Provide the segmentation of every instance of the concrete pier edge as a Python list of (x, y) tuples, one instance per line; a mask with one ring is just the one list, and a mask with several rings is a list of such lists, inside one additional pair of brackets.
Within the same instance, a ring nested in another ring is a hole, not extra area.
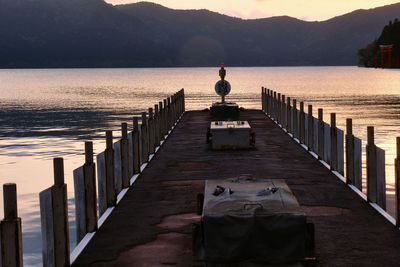
[[(71, 266), (81, 253), (84, 250), (96, 233), (101, 227), (106, 220), (112, 213), (116, 206), (115, 207), (111, 207), (107, 209), (104, 213), (98, 220), (98, 228), (96, 232), (87, 233), (70, 254), (70, 260)], [(163, 144), (167, 141), (167, 139), (172, 133), (178, 123), (179, 123), (186, 112), (184, 111), (173, 125), (166, 135), (164, 140), (160, 142), (160, 145), (156, 147), (154, 154), (149, 155), (149, 160), (141, 165), (140, 168), (141, 169), (140, 173), (133, 175), (130, 179), (130, 186), (119, 193), (117, 197), (117, 205), (122, 200), (125, 195), (132, 187), (137, 178), (141, 175), (143, 171), (148, 165), (154, 156), (159, 150)]]
[[(294, 134), (289, 133), (286, 128), (285, 128), (272, 117), (265, 112), (262, 112), (270, 119), (286, 133), (310, 154), (315, 158), (318, 159), (318, 155), (313, 152), (308, 150), (308, 149), (305, 145), (301, 144), (299, 140), (292, 135)], [(374, 203), (369, 202), (370, 206), (372, 207), (378, 212), (387, 220), (395, 226), (396, 226), (396, 222), (395, 218), (390, 215), (389, 213), (384, 210), (378, 205)], [(331, 168), (329, 164), (324, 161), (320, 159), (319, 162), (329, 170), (340, 180), (344, 183), (346, 184), (346, 179), (341, 174), (336, 171), (331, 170)], [(350, 184), (346, 185), (351, 189), (363, 199), (367, 202), (367, 196), (355, 186)], [(400, 231), (400, 227), (395, 227), (398, 228)]]

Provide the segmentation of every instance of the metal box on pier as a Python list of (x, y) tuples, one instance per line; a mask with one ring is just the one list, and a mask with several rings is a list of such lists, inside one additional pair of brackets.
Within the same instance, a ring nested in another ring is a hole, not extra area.
[(242, 149), (249, 148), (254, 146), (254, 135), (251, 130), (250, 124), (246, 121), (212, 121), (210, 128), (210, 133), (211, 145), (212, 149)]
[(285, 264), (304, 261), (306, 254), (306, 237), (307, 233), (306, 216), (300, 208), (299, 203), (283, 179), (270, 179), (234, 178), (223, 180), (206, 180), (202, 218), (197, 249), (196, 253), (200, 259), (209, 262), (217, 262), (221, 263), (230, 262), (252, 261), (270, 264)]

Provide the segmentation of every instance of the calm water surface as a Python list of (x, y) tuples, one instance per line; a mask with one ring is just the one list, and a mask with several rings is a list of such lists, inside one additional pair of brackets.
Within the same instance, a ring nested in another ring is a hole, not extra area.
[[(19, 214), (23, 219), (24, 265), (41, 265), (41, 244), (38, 193), (53, 184), (52, 157), (64, 157), (65, 177), (68, 188), (71, 236), (71, 247), (75, 247), (72, 170), (84, 163), (84, 141), (93, 139), (95, 153), (101, 152), (105, 148), (104, 130), (114, 130), (118, 138), (120, 122), (129, 122), (130, 128), (133, 115), (145, 110), (181, 88), (185, 89), (187, 110), (192, 110), (208, 108), (212, 103), (219, 100), (213, 89), (218, 78), (218, 68), (169, 68), (165, 69), (66, 69), (44, 70), (0, 70), (0, 183), (12, 182), (17, 183)], [(260, 95), (261, 85), (301, 101), (305, 101), (305, 105), (312, 104), (315, 111), (319, 108), (324, 108), (324, 116), (329, 123), (329, 112), (337, 112), (337, 123), (340, 128), (345, 129), (345, 118), (353, 118), (353, 133), (366, 143), (366, 127), (370, 125), (375, 126), (376, 144), (386, 150), (386, 175), (388, 195), (388, 211), (393, 214), (393, 197), (395, 145), (395, 138), (400, 135), (400, 70), (367, 69), (355, 67), (282, 67), (227, 68), (227, 79), (232, 84), (232, 91), (226, 100), (237, 102), (241, 107), (261, 109)], [(0, 192), (0, 217), (3, 218), (2, 192)]]

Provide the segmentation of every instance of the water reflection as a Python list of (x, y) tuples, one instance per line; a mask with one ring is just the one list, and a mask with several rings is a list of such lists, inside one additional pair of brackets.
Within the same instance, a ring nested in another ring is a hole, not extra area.
[[(186, 108), (190, 110), (208, 108), (211, 103), (219, 100), (213, 89), (218, 78), (218, 66), (214, 68), (127, 69), (75, 69), (33, 70), (0, 70), (0, 183), (13, 182), (17, 183), (19, 212), (23, 220), (24, 264), (41, 266), (41, 244), (38, 193), (53, 184), (52, 157), (64, 157), (65, 180), (68, 185), (68, 191), (71, 239), (71, 248), (75, 243), (75, 236), (72, 171), (84, 162), (84, 140), (93, 140), (95, 155), (105, 148), (104, 130), (114, 130), (114, 136), (118, 138), (121, 121), (128, 122), (130, 130), (132, 126), (132, 116), (145, 110), (181, 88), (185, 88)], [(395, 137), (400, 135), (400, 70), (377, 70), (352, 67), (287, 67), (265, 68), (227, 68), (227, 80), (232, 84), (232, 91), (227, 100), (236, 102), (242, 107), (261, 109), (260, 99), (261, 85), (301, 101), (305, 101), (305, 106), (312, 103), (315, 115), (318, 108), (323, 108), (325, 120), (329, 122), (329, 113), (337, 112), (337, 125), (344, 130), (346, 118), (353, 118), (353, 133), (362, 139), (365, 147), (366, 133), (366, 126), (375, 125), (375, 138), (377, 145), (386, 150), (386, 170), (388, 186), (388, 210), (393, 213), (393, 198), (395, 143)], [(0, 207), (2, 207), (2, 192), (0, 192)], [(0, 208), (0, 218), (4, 211)]]

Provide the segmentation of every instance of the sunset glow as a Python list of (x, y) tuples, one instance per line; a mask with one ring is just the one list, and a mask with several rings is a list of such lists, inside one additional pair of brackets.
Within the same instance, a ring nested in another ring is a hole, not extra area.
[[(286, 15), (309, 21), (313, 21), (317, 20), (321, 21), (359, 9), (368, 9), (400, 2), (397, 0), (371, 0), (367, 1), (363, 0), (338, 0), (334, 1), (328, 0), (244, 0), (219, 0), (221, 1), (207, 0), (198, 1), (190, 0), (154, 0), (154, 2), (173, 9), (206, 9), (228, 15), (248, 19), (261, 18)], [(106, 2), (114, 4), (126, 4), (140, 1), (124, 0), (106, 0)]]

